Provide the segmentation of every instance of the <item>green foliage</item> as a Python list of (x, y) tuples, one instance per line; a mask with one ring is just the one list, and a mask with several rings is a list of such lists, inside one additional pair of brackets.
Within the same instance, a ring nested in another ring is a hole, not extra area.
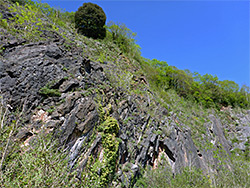
[(33, 6), (37, 7), (42, 15), (46, 15), (53, 23), (52, 22), (51, 27), (54, 27), (54, 29), (58, 29), (59, 28), (55, 25), (58, 25), (62, 27), (67, 28), (67, 24), (72, 24), (74, 23), (74, 19), (75, 13), (73, 12), (67, 12), (60, 9), (57, 9), (53, 7), (50, 7), (49, 4), (45, 3), (41, 3), (35, 2)]
[[(21, 116), (22, 116), (23, 111), (21, 112), (14, 113), (10, 114), (10, 106), (4, 104), (1, 97), (0, 110), (0, 160), (0, 181), (1, 185), (5, 178), (5, 173), (4, 171), (10, 162), (11, 164), (13, 159), (14, 160), (18, 152), (18, 148), (16, 143), (15, 143), (13, 139), (13, 135), (16, 134), (19, 127), (19, 123), (23, 123), (19, 121)], [(12, 120), (8, 117), (12, 116)], [(18, 118), (17, 116), (18, 113)]]
[[(21, 124), (23, 124), (22, 116), (24, 111), (11, 114), (6, 107), (5, 109), (2, 103), (0, 105), (0, 118), (1, 122), (0, 131), (0, 158), (1, 162), (0, 169), (0, 181), (1, 187), (64, 187), (79, 187), (79, 185), (75, 178), (75, 174), (70, 172), (67, 165), (68, 161), (66, 158), (66, 154), (59, 150), (56, 140), (49, 134), (44, 134), (42, 133), (34, 137), (34, 141), (27, 146), (20, 146), (24, 144), (14, 139), (16, 134), (19, 129)], [(8, 120), (15, 118), (10, 122)]]
[(52, 142), (51, 138), (47, 136), (43, 137), (37, 138), (36, 142), (33, 147), (26, 151), (21, 151), (24, 153), (12, 154), (16, 156), (9, 156), (13, 159), (6, 165), (4, 172), (3, 179), (4, 179), (3, 183), (4, 187), (53, 187), (76, 186), (77, 183), (73, 181), (75, 180), (69, 178), (69, 174), (68, 170), (67, 165), (66, 155), (60, 153), (56, 146), (56, 143)]
[(41, 29), (42, 24), (41, 21), (43, 21), (39, 18), (38, 13), (39, 12), (38, 8), (29, 4), (25, 4), (24, 6), (19, 5), (19, 3), (17, 2), (8, 8), (11, 10), (9, 11), (15, 13), (15, 15), (12, 19), (11, 17), (12, 21), (13, 21), (11, 26), (12, 32), (21, 32), (24, 38), (30, 39), (30, 38), (35, 36), (39, 37), (41, 33), (40, 29)]
[[(118, 72), (112, 72), (113, 78), (109, 81), (116, 82), (116, 86), (124, 89), (129, 93), (133, 88), (135, 73), (128, 69), (133, 69), (137, 60), (142, 68), (141, 75), (145, 75), (149, 84), (149, 91), (154, 91), (153, 97), (163, 106), (172, 111), (182, 113), (175, 124), (182, 125), (177, 122), (182, 122), (191, 128), (191, 134), (196, 146), (203, 149), (214, 148), (211, 143), (206, 143), (206, 122), (210, 121), (206, 117), (211, 112), (209, 108), (227, 106), (249, 108), (250, 88), (246, 86), (239, 87), (235, 82), (226, 80), (220, 81), (218, 77), (207, 74), (202, 75), (185, 70), (181, 70), (164, 62), (155, 59), (143, 61), (140, 52), (140, 48), (136, 43), (135, 34), (123, 24), (115, 24), (111, 22), (106, 27), (106, 32), (101, 27), (101, 34), (96, 34), (98, 27), (89, 20), (90, 27), (85, 29), (94, 30), (92, 38), (104, 38), (106, 33), (106, 39), (97, 41), (77, 34), (73, 34), (79, 45), (92, 60), (114, 62), (114, 66), (123, 67)], [(14, 120), (10, 125), (4, 126), (0, 133), (0, 149), (3, 165), (0, 183), (5, 187), (31, 187), (35, 186), (46, 187), (51, 186), (52, 176), (57, 177), (55, 185), (61, 187), (70, 187), (70, 178), (66, 169), (65, 155), (56, 149), (56, 143), (52, 143), (50, 139), (43, 137), (39, 140), (37, 145), (23, 155), (23, 149), (10, 138), (17, 130), (17, 124)], [(210, 177), (204, 176), (201, 171), (194, 169), (184, 169), (183, 173), (173, 176), (170, 169), (160, 167), (159, 169), (147, 171), (144, 177), (138, 180), (139, 187), (244, 187), (248, 187), (249, 177), (249, 143), (249, 139), (245, 144), (246, 150), (243, 154), (244, 160), (235, 162), (232, 171), (225, 169), (220, 169), (218, 174)], [(51, 30), (57, 32), (67, 39), (66, 32), (62, 32), (62, 28), (73, 30), (75, 19), (78, 15), (53, 8), (46, 4), (24, 0), (11, 0), (20, 3), (10, 6), (11, 11), (17, 13), (13, 20), (0, 19), (0, 25), (12, 33), (17, 33), (28, 39), (39, 38), (44, 30)], [(102, 136), (103, 159), (99, 156), (93, 156), (89, 158), (89, 164), (84, 175), (84, 186), (93, 187), (107, 187), (114, 177), (117, 164), (119, 141), (118, 137), (119, 127), (117, 121), (110, 115), (111, 105), (99, 108), (100, 124), (97, 129)], [(53, 96), (60, 96), (60, 92), (47, 85), (38, 92), (46, 97)], [(161, 131), (155, 131), (155, 133), (169, 135), (171, 131), (166, 128)], [(104, 16), (100, 25), (104, 26), (106, 17), (101, 7), (98, 12)], [(53, 106), (46, 111), (51, 113), (55, 110)], [(127, 65), (122, 58), (122, 55), (129, 60)], [(219, 158), (219, 151), (215, 151), (215, 157)], [(42, 177), (43, 171), (47, 174), (46, 179)], [(85, 96), (94, 92), (89, 89)], [(58, 169), (63, 170), (60, 175)], [(93, 20), (94, 16), (87, 17)], [(44, 163), (49, 159), (50, 163)], [(21, 174), (27, 174), (26, 178)], [(5, 153), (6, 147), (9, 152)], [(123, 170), (128, 171), (128, 167)], [(124, 123), (128, 122), (128, 118)]]
[(107, 134), (114, 134), (115, 136), (117, 135), (119, 131), (119, 127), (116, 119), (112, 118), (106, 118), (106, 119), (99, 127), (98, 131), (102, 132), (106, 135)]
[(48, 112), (50, 114), (51, 114), (56, 110), (54, 106), (50, 106), (50, 108), (45, 111)]
[(235, 137), (231, 140), (232, 142), (232, 144), (237, 143), (240, 141)]
[(106, 30), (104, 26), (106, 21), (106, 16), (102, 8), (99, 6), (95, 4), (91, 3), (85, 3), (80, 7), (79, 7), (75, 14), (75, 26), (79, 33), (80, 33), (88, 37), (91, 37), (95, 39), (101, 39), (105, 38), (106, 34)]
[(182, 188), (180, 187), (193, 188), (195, 187), (200, 188), (205, 188), (210, 187), (211, 182), (210, 182), (209, 178), (204, 175), (203, 174), (201, 170), (195, 169), (184, 168), (182, 172), (181, 173), (174, 176), (173, 175), (170, 168), (164, 165), (165, 166), (161, 166), (158, 168), (153, 170), (147, 169), (143, 177), (142, 177), (137, 181), (136, 186), (140, 188), (148, 188), (152, 187), (159, 188), (176, 188), (174, 187)]
[(220, 81), (217, 76), (213, 76), (209, 74), (201, 75), (197, 73), (192, 73), (188, 70), (180, 70), (173, 66), (169, 66), (166, 62), (162, 62), (155, 59), (144, 61), (142, 66), (151, 84), (151, 87), (157, 90), (161, 89), (168, 90), (173, 89), (177, 92), (179, 96), (183, 97), (189, 100), (195, 101), (200, 104), (207, 108), (214, 107), (218, 109), (227, 106), (246, 108), (250, 106), (249, 99), (250, 101), (250, 96), (249, 87), (244, 86), (240, 89), (238, 84), (232, 81), (224, 80), (225, 81)]
[(8, 28), (8, 24), (7, 20), (2, 18), (2, 14), (0, 12), (0, 26), (1, 26), (6, 29)]
[(90, 157), (88, 163), (88, 164), (85, 170), (85, 174), (83, 176), (84, 185), (90, 187), (108, 187), (109, 183), (111, 183), (115, 173), (117, 165), (118, 151), (119, 141), (118, 137), (119, 127), (117, 120), (112, 117), (109, 115), (111, 110), (111, 105), (109, 105), (105, 108), (103, 108), (100, 104), (99, 106), (100, 125), (98, 127), (98, 131), (102, 136), (102, 142), (103, 152), (104, 152), (102, 161), (101, 162), (99, 157), (99, 159), (94, 159), (94, 157)]
[(250, 165), (249, 161), (244, 160), (239, 157), (234, 156), (231, 161), (232, 161), (232, 167), (231, 169), (227, 168), (224, 167), (224, 168), (219, 169), (217, 174), (213, 176), (211, 176), (211, 179), (213, 183), (213, 187), (226, 187), (230, 188), (239, 187), (249, 187), (250, 185), (250, 175), (249, 177), (250, 171)]
[(116, 24), (113, 22), (109, 22), (107, 26), (107, 39), (111, 40), (119, 47), (122, 52), (132, 57), (132, 58), (139, 59), (141, 54), (140, 51), (140, 46), (136, 44), (136, 40), (135, 39), (136, 33), (132, 32), (129, 28), (127, 28), (125, 24)]
[(40, 94), (46, 97), (58, 96), (59, 98), (61, 95), (61, 94), (58, 89), (51, 89), (51, 84), (47, 84), (39, 90), (39, 94)]
[(133, 79), (132, 81), (133, 77), (133, 74), (129, 73), (131, 72), (126, 71), (125, 70), (122, 74), (118, 75), (118, 83), (117, 83), (119, 87), (120, 87), (128, 91), (132, 90), (131, 89), (131, 85), (133, 84)]
[(247, 140), (244, 145), (245, 145), (245, 153), (244, 151), (245, 160), (250, 162), (250, 137), (248, 137)]
[[(196, 102), (207, 108), (214, 107), (220, 109), (224, 106), (228, 106), (245, 108), (249, 108), (250, 94), (250, 88), (244, 85), (240, 88), (235, 82), (226, 80), (220, 81), (218, 77), (207, 74), (203, 75), (196, 73), (192, 73), (187, 70), (180, 70), (173, 66), (169, 66), (166, 62), (162, 62), (155, 59), (142, 61), (140, 54), (140, 48), (135, 42), (135, 34), (123, 24), (117, 24), (110, 22), (107, 27), (107, 35), (104, 41), (97, 45), (95, 41), (85, 39), (85, 43), (92, 48), (96, 50), (90, 52), (89, 47), (86, 52), (101, 62), (108, 61), (117, 61), (120, 52), (123, 52), (131, 61), (138, 60), (153, 88), (156, 90), (160, 90), (163, 95), (163, 90), (167, 91), (172, 89), (176, 91), (178, 95), (194, 102)], [(36, 40), (40, 39), (43, 29), (51, 29), (59, 32), (59, 26), (60, 26), (65, 28), (74, 23), (75, 14), (72, 11), (71, 13), (62, 11), (51, 7), (45, 3), (34, 2), (30, 0), (25, 0), (21, 1), (13, 1), (17, 4), (10, 5), (10, 10), (16, 13), (12, 23), (4, 18), (0, 20), (0, 25), (12, 33), (20, 33), (24, 38), (29, 39)], [(127, 85), (123, 78), (127, 80), (132, 77), (128, 74), (120, 74), (113, 79), (120, 80), (119, 85), (127, 90), (131, 90), (130, 86), (132, 82)], [(106, 17), (101, 8), (97, 8), (97, 5), (87, 3), (87, 7), (93, 7), (87, 9), (90, 10), (97, 9), (95, 15), (100, 14), (104, 15), (102, 19), (98, 23), (104, 26)], [(52, 22), (45, 22), (46, 19), (50, 20)], [(1, 52), (5, 49), (0, 49)], [(116, 49), (117, 46), (119, 50)]]
[(144, 188), (150, 187), (165, 188), (185, 187), (189, 188), (198, 187), (196, 188), (205, 187), (203, 188), (212, 187), (226, 187), (230, 188), (239, 187), (250, 187), (250, 175), (249, 177), (250, 169), (249, 162), (238, 158), (232, 158), (232, 168), (230, 169), (225, 167), (221, 167), (216, 173), (208, 175), (203, 174), (201, 170), (197, 169), (189, 168), (184, 168), (182, 172), (174, 176), (171, 172), (171, 170), (167, 165), (163, 165), (158, 168), (153, 170), (147, 168), (143, 176), (138, 179), (136, 185), (137, 187)]
[(0, 24), (6, 28), (11, 34), (15, 35), (19, 34), (24, 38), (30, 40), (36, 41), (44, 39), (42, 37), (43, 31), (48, 30), (59, 31), (59, 27), (64, 28), (71, 29), (68, 27), (74, 23), (74, 12), (67, 12), (57, 9), (51, 7), (46, 3), (41, 3), (36, 1), (28, 0), (22, 0), (16, 1), (13, 0), (14, 3), (8, 7), (9, 11), (14, 13), (14, 17), (9, 19), (11, 21), (1, 20)]
[[(104, 157), (103, 164), (104, 162), (104, 167), (102, 170), (100, 178), (100, 187), (106, 187), (112, 180), (114, 176), (116, 169), (117, 164), (118, 152), (119, 140), (117, 139), (119, 131), (119, 126), (117, 120), (112, 117), (108, 115), (109, 113), (107, 110), (106, 115), (104, 121), (99, 127), (98, 131), (100, 131), (102, 135), (102, 143), (104, 150)], [(110, 106), (109, 109), (111, 109)]]

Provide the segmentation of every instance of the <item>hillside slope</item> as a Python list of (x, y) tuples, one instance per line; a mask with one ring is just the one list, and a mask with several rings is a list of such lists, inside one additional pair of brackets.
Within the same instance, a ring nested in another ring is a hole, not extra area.
[[(5, 0), (1, 0), (0, 10), (2, 17), (0, 30), (1, 46), (0, 72), (1, 106), (1, 142), (0, 147), (1, 169), (1, 185), (7, 187), (127, 187), (249, 187), (250, 110), (238, 108), (225, 108), (221, 111), (215, 108), (208, 108), (178, 96), (174, 90), (163, 91), (155, 89), (149, 79), (150, 70), (147, 63), (139, 60), (138, 55), (124, 54), (117, 44), (109, 40), (97, 41), (77, 34), (70, 22), (70, 15), (65, 15), (69, 21), (62, 24), (59, 20), (53, 20), (42, 12), (43, 8), (30, 4), (25, 7), (20, 5), (16, 6)], [(25, 23), (31, 28), (26, 28), (16, 16), (22, 9), (28, 14), (34, 15), (32, 23)]]

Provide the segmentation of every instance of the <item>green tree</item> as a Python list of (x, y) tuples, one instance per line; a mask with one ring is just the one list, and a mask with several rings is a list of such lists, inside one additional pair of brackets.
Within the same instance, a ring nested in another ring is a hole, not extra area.
[(75, 14), (75, 26), (79, 33), (80, 33), (88, 37), (90, 37), (96, 39), (101, 39), (105, 38), (106, 34), (106, 30), (104, 26), (106, 21), (106, 16), (102, 8), (99, 6), (95, 4), (91, 3), (85, 3), (80, 7), (79, 7)]
[(122, 52), (127, 54), (131, 56), (132, 57), (140, 56), (140, 46), (136, 44), (136, 39), (135, 41), (136, 33), (132, 32), (129, 28), (127, 28), (125, 24), (115, 24), (114, 22), (110, 22), (107, 24), (108, 36), (108, 37), (112, 39), (118, 46)]
[(167, 62), (163, 61), (160, 61), (156, 59), (154, 59), (150, 61), (150, 65), (153, 67), (150, 71), (151, 76), (150, 78), (151, 82), (153, 82), (154, 83), (156, 87), (163, 88), (165, 90), (169, 89), (169, 77), (166, 76), (166, 71), (168, 70), (168, 66)]
[(174, 66), (168, 66), (165, 73), (169, 80), (169, 84), (170, 88), (175, 89), (180, 96), (182, 96), (187, 97), (191, 92), (191, 85), (192, 87), (193, 80), (192, 76), (188, 75), (185, 71), (181, 70), (180, 70)]

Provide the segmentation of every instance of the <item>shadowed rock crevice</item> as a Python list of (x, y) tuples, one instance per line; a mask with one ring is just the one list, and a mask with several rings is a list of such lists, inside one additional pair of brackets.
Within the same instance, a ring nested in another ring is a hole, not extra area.
[(165, 152), (170, 159), (174, 162), (176, 161), (176, 158), (175, 160), (174, 155), (168, 147), (166, 144), (165, 146), (163, 142), (160, 142), (159, 148), (160, 150)]

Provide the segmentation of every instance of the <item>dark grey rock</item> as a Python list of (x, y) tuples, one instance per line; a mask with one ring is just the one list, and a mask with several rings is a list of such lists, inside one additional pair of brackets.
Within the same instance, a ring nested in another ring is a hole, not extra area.
[(222, 125), (219, 119), (215, 118), (215, 116), (211, 115), (209, 117), (212, 122), (212, 130), (215, 136), (216, 136), (216, 140), (220, 143), (227, 153), (230, 154), (230, 152), (231, 146), (230, 146), (228, 141), (226, 139), (224, 134)]
[(56, 59), (60, 59), (58, 58), (62, 57), (62, 52), (56, 44), (50, 44), (52, 45), (48, 45), (46, 50), (45, 54), (50, 57)]
[(62, 104), (57, 108), (59, 113), (63, 114), (61, 115), (65, 115), (65, 114), (70, 112), (74, 106), (77, 99), (78, 99), (82, 96), (81, 95), (79, 92), (75, 92), (73, 93), (67, 94), (66, 97), (64, 96), (66, 99), (65, 98), (65, 103)]
[(84, 134), (88, 133), (88, 132), (94, 128), (98, 120), (98, 113), (96, 112), (93, 112), (89, 113), (84, 122), (83, 122), (79, 124), (78, 124), (76, 128)]
[(74, 80), (70, 80), (66, 81), (60, 86), (59, 91), (63, 93), (65, 93), (71, 91), (73, 89), (78, 87), (79, 85), (79, 81), (75, 79)]
[(28, 106), (33, 106), (35, 101), (41, 101), (41, 97), (39, 94), (39, 90), (47, 84), (54, 81), (59, 80), (67, 75), (63, 72), (59, 64), (54, 64), (53, 59), (49, 60), (44, 58), (45, 54), (47, 48), (45, 43), (32, 43), (30, 44), (18, 46), (10, 52), (5, 52), (3, 61), (2, 62), (2, 70), (5, 71), (0, 74), (2, 75), (0, 79), (1, 86), (1, 90), (5, 99), (9, 101), (14, 107), (22, 105), (22, 101), (26, 98)]
[(88, 98), (82, 98), (79, 102), (79, 103), (76, 116), (79, 118), (77, 119), (86, 119), (88, 114), (90, 114), (88, 113), (97, 110), (95, 109), (96, 107), (94, 101), (90, 98), (86, 97)]
[(134, 172), (137, 172), (139, 169), (138, 165), (134, 164), (131, 166), (131, 170)]
[(157, 136), (156, 134), (152, 134), (151, 139), (150, 137), (150, 142), (153, 143), (155, 143)]
[(34, 134), (27, 129), (25, 128), (22, 129), (21, 128), (15, 137), (15, 139), (19, 140), (21, 142), (25, 141), (27, 138), (33, 135)]
[(88, 137), (85, 136), (78, 138), (71, 149), (70, 148), (69, 159), (69, 165), (71, 169), (74, 167), (76, 161), (79, 156), (79, 154), (83, 144), (87, 138)]
[(68, 117), (69, 118), (66, 118), (63, 124), (60, 128), (60, 132), (58, 132), (58, 134), (60, 141), (61, 144), (67, 144), (68, 142), (68, 138), (69, 140), (70, 135), (72, 135), (76, 126), (77, 126), (76, 122), (76, 118), (75, 113), (76, 115), (76, 109), (78, 108), (74, 108), (70, 113)]
[(126, 134), (125, 135), (124, 133), (120, 135), (120, 138), (125, 141), (127, 141), (128, 138)]
[(57, 120), (51, 120), (49, 121), (45, 124), (46, 129), (47, 128), (58, 128), (59, 124), (60, 126), (61, 121)]

